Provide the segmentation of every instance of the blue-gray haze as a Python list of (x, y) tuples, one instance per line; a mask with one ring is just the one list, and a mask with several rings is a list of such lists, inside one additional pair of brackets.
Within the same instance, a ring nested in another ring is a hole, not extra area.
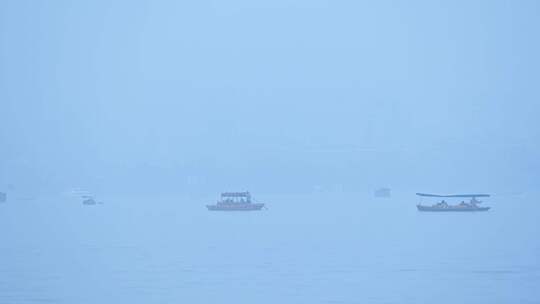
[[(540, 254), (538, 188), (540, 177), (540, 3), (536, 1), (354, 1), (295, 0), (251, 1), (63, 1), (7, 0), (0, 2), (0, 190), (9, 196), (0, 206), (0, 303), (540, 303)], [(415, 192), (455, 193), (484, 192), (493, 194), (484, 204), (493, 208), (488, 212), (471, 214), (426, 214), (417, 212)], [(212, 213), (204, 205), (216, 202), (220, 192), (248, 190), (269, 209), (251, 213)], [(84, 189), (103, 204), (83, 207), (81, 198), (68, 195), (73, 189)], [(375, 199), (372, 192), (379, 187), (392, 188), (392, 198)]]

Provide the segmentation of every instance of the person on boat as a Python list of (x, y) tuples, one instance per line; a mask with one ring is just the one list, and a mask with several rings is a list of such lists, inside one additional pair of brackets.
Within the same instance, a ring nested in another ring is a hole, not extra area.
[(442, 208), (446, 208), (448, 205), (445, 200), (442, 200), (441, 202), (437, 204), (437, 206)]

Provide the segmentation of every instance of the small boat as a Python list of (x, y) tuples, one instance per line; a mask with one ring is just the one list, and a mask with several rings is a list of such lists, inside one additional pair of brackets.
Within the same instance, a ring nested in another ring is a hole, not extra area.
[(251, 203), (251, 194), (248, 192), (227, 192), (221, 194), (221, 199), (215, 204), (206, 206), (209, 211), (255, 211), (260, 210), (264, 207), (264, 203)]
[(440, 202), (433, 205), (429, 206), (418, 204), (417, 207), (418, 211), (437, 212), (469, 212), (488, 211), (491, 207), (481, 207), (477, 204), (483, 203), (475, 198), (480, 197), (490, 197), (490, 194), (468, 194), (446, 195), (429, 194), (421, 193), (416, 193), (417, 196), (424, 197), (451, 198), (470, 198), (470, 201), (467, 203), (464, 201), (457, 205), (449, 205), (444, 199)]
[(0, 203), (3, 203), (7, 201), (7, 194), (3, 192), (0, 192)]

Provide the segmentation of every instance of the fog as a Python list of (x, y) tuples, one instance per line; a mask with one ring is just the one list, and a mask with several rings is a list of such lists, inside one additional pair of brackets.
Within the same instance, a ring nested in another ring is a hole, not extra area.
[[(181, 243), (191, 249), (186, 268), (204, 264), (198, 257), (209, 249), (200, 244), (214, 237), (210, 232), (230, 225), (236, 230), (258, 225), (273, 249), (294, 245), (298, 256), (316, 249), (313, 244), (333, 244), (334, 252), (317, 252), (319, 262), (363, 247), (331, 235), (342, 230), (363, 231), (353, 223), (364, 220), (384, 230), (368, 237), (371, 251), (393, 252), (381, 239), (392, 238), (411, 252), (409, 261), (427, 258), (420, 248), (432, 234), (409, 239), (398, 231), (407, 222), (423, 231), (443, 221), (447, 228), (463, 224), (463, 218), (417, 218), (414, 192), (455, 193), (484, 192), (493, 195), (493, 209), (477, 220), (488, 235), (508, 223), (521, 238), (507, 246), (513, 250), (500, 260), (537, 271), (529, 275), (538, 280), (540, 242), (531, 240), (539, 228), (535, 221), (540, 208), (535, 204), (540, 176), (540, 56), (540, 5), (535, 1), (241, 1), (27, 1), (3, 1), (0, 5), (0, 191), (8, 193), (8, 201), (3, 207), (3, 232), (13, 235), (5, 241), (4, 271), (28, 276), (27, 270), (11, 265), (20, 250), (28, 260), (36, 260), (26, 250), (53, 250), (45, 235), (31, 233), (43, 228), (40, 218), (44, 216), (60, 231), (77, 231), (74, 218), (102, 227), (103, 236), (92, 236), (95, 247), (112, 249), (112, 234), (118, 242), (152, 251), (166, 236), (153, 236), (148, 243), (132, 239), (157, 226), (155, 233), (179, 229), (171, 223), (183, 218), (182, 230), (202, 229)], [(277, 293), (263, 300), (255, 295), (237, 298), (223, 290), (213, 298), (197, 298), (198, 288), (187, 286), (159, 299), (137, 298), (143, 303), (168, 303), (299, 302), (326, 303), (323, 296), (289, 298), (279, 275), (271, 281)], [(268, 210), (250, 216), (209, 214), (204, 204), (213, 203), (223, 191), (247, 191), (267, 203)], [(395, 289), (387, 299), (377, 278), (361, 281), (380, 296), (340, 298), (341, 303), (397, 303), (426, 301), (419, 289), (403, 299)], [(87, 189), (106, 203), (91, 210), (96, 222), (92, 223), (79, 201), (59, 197), (73, 188)], [(245, 250), (256, 256), (265, 254), (251, 237), (229, 240), (221, 235), (217, 241), (223, 253)], [(16, 278), (2, 280), (10, 288), (0, 289), (0, 296), (7, 303), (32, 302)], [(526, 298), (492, 296), (516, 303), (537, 298), (539, 294), (525, 284), (518, 291), (508, 287), (529, 276), (503, 280), (502, 290), (521, 292)], [(493, 233), (481, 249), (473, 249), (476, 239), (459, 245), (460, 250), (488, 254), (505, 247)], [(82, 302), (80, 281), (72, 295), (45, 288), (54, 302)], [(294, 282), (308, 281), (316, 275), (307, 270), (317, 268), (309, 262), (289, 266), (299, 272)], [(391, 200), (373, 202), (372, 192), (379, 187), (390, 187), (395, 195)], [(248, 267), (231, 270), (231, 277), (212, 278), (217, 282), (258, 272)], [(76, 244), (89, 231), (65, 235), (64, 244)], [(333, 272), (320, 280), (354, 280), (354, 274), (339, 275)], [(111, 304), (136, 300), (109, 291)], [(321, 239), (298, 234), (298, 226), (316, 230)], [(83, 277), (66, 264), (58, 277)], [(134, 228), (134, 234), (110, 232), (116, 224)], [(481, 292), (471, 293), (453, 302), (473, 303)], [(328, 294), (348, 295), (343, 288), (328, 284)], [(330, 209), (337, 222), (321, 230)], [(110, 253), (111, 268), (121, 264), (118, 252)], [(438, 239), (431, 248), (439, 253), (449, 248)], [(317, 284), (295, 287), (313, 295)], [(63, 265), (55, 253), (41, 258)], [(437, 277), (418, 273), (422, 281), (437, 281)], [(352, 256), (344, 259), (342, 269), (351, 269)], [(209, 271), (218, 271), (225, 265), (205, 265)], [(462, 230), (477, 226), (470, 217)], [(26, 241), (16, 241), (16, 234), (28, 234)], [(466, 274), (463, 279), (449, 282), (477, 281)], [(91, 275), (104, 276), (110, 272), (95, 270)], [(365, 262), (379, 255), (366, 253)], [(410, 267), (395, 260), (398, 269)], [(154, 292), (163, 286), (153, 280)], [(283, 260), (296, 255), (282, 253)], [(183, 278), (171, 276), (169, 283)], [(285, 241), (277, 234), (288, 233)], [(103, 304), (106, 297), (93, 299)]]

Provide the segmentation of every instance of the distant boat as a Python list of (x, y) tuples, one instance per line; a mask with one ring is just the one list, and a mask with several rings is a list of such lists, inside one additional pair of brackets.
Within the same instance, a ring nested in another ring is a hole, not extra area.
[(251, 194), (248, 192), (228, 192), (221, 194), (221, 198), (216, 204), (212, 205), (206, 205), (207, 209), (211, 211), (255, 211), (260, 210), (264, 207), (264, 203), (251, 203)]
[(3, 203), (7, 201), (7, 194), (3, 192), (0, 192), (0, 203)]
[(471, 212), (488, 211), (491, 207), (481, 207), (477, 205), (482, 202), (475, 198), (482, 197), (490, 197), (490, 194), (468, 194), (446, 195), (429, 194), (421, 193), (416, 193), (417, 196), (424, 197), (449, 198), (470, 198), (470, 201), (467, 203), (464, 201), (457, 205), (449, 205), (444, 199), (440, 202), (433, 205), (429, 206), (418, 204), (417, 207), (418, 211), (437, 212)]
[(374, 191), (374, 196), (380, 198), (386, 198), (391, 197), (391, 189), (389, 188), (381, 188)]

